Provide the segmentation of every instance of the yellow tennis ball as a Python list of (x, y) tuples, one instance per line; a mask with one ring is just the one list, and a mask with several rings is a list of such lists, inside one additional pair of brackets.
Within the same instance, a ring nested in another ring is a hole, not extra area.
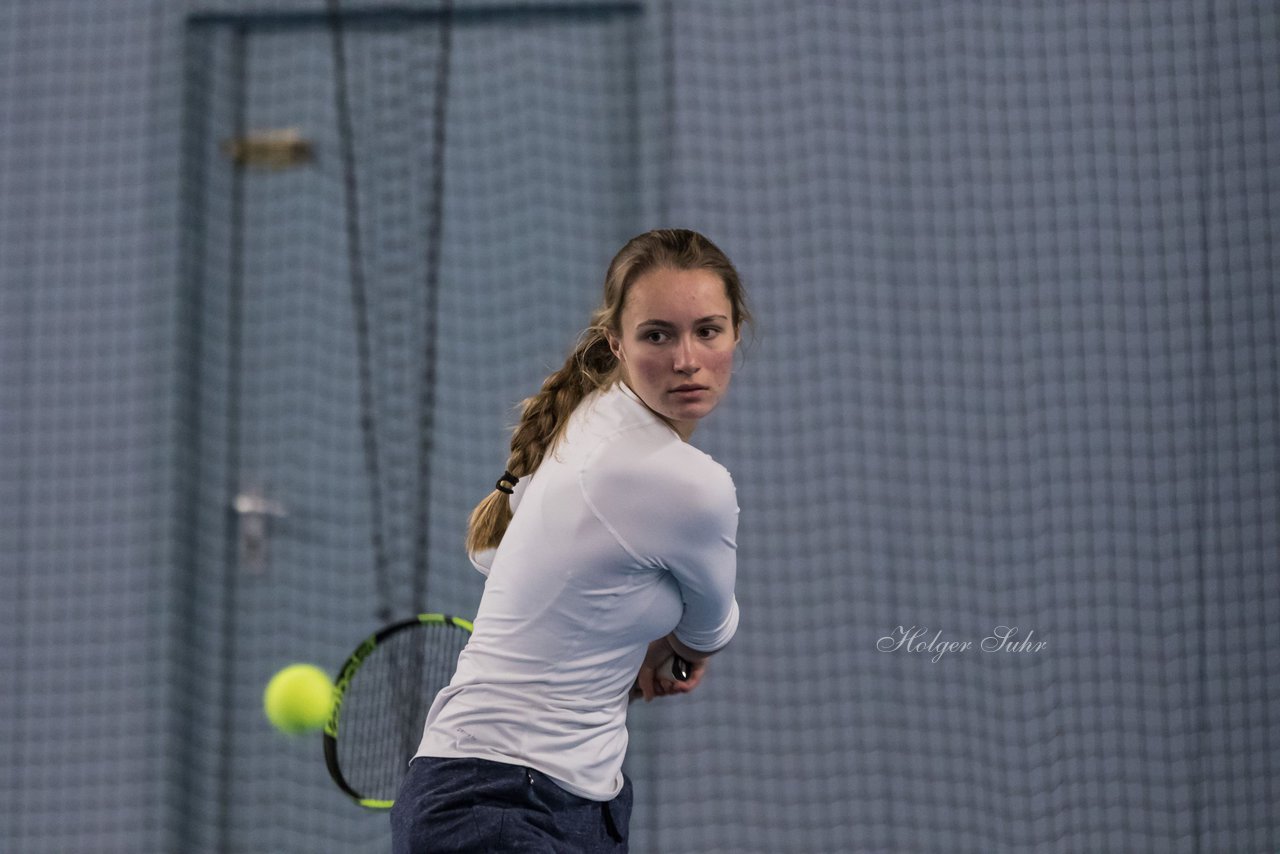
[(267, 717), (277, 729), (290, 734), (298, 734), (323, 728), (330, 715), (334, 699), (334, 686), (328, 675), (316, 665), (298, 663), (287, 666), (275, 674), (268, 683), (264, 695), (264, 709)]

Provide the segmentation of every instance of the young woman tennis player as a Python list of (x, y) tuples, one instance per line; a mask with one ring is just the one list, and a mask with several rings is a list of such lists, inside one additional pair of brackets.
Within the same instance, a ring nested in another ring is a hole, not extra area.
[[(524, 406), (505, 471), (493, 491), (471, 514), (467, 545), (473, 564), (488, 577), (471, 636), (450, 685), (438, 694), (427, 716), (424, 735), (391, 812), (394, 852), (626, 851), (631, 783), (622, 773), (629, 692), (637, 682), (645, 698), (692, 691), (705, 673), (707, 657), (727, 644), (738, 627), (735, 585), (737, 504), (730, 473), (687, 440), (726, 393), (742, 325), (749, 320), (739, 276), (727, 257), (704, 236), (689, 230), (656, 230), (632, 238), (613, 259), (606, 276), (604, 301), (569, 359)], [(675, 653), (692, 664), (689, 679), (679, 683), (657, 669)]]

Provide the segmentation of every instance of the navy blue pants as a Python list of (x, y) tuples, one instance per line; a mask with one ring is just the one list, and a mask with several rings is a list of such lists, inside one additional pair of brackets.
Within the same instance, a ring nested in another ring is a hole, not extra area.
[(412, 762), (391, 811), (393, 854), (492, 854), (496, 852), (533, 852), (551, 854), (626, 852), (628, 826), (632, 803), (632, 783), (624, 774), (624, 785), (618, 796), (608, 803), (586, 799), (566, 791), (541, 772), (526, 767), (476, 759), (417, 757)]

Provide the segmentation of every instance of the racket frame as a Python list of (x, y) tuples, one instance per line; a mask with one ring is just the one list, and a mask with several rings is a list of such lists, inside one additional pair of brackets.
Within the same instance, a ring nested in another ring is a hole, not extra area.
[(465, 630), (469, 635), (474, 629), (472, 622), (465, 619), (442, 613), (425, 613), (386, 625), (362, 641), (342, 665), (335, 680), (332, 711), (323, 731), (324, 755), (327, 768), (334, 782), (358, 805), (372, 810), (387, 810), (393, 806), (394, 801), (363, 797), (352, 788), (342, 773), (337, 759), (337, 740), (340, 729), (340, 721), (343, 698), (353, 678), (367, 657), (388, 638), (402, 631), (426, 624), (446, 624)]

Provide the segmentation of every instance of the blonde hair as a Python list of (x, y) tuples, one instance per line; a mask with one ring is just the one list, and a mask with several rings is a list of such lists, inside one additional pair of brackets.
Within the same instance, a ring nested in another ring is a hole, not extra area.
[[(641, 277), (654, 269), (708, 270), (722, 278), (732, 309), (732, 326), (737, 337), (743, 324), (751, 322), (740, 278), (728, 257), (705, 236), (688, 229), (657, 229), (640, 234), (628, 241), (611, 261), (605, 278), (603, 299), (562, 367), (546, 379), (538, 393), (522, 402), (520, 419), (512, 435), (506, 471), (519, 478), (533, 474), (564, 431), (570, 415), (590, 392), (611, 387), (618, 378), (618, 362), (610, 347), (605, 331), (618, 335), (629, 288)], [(471, 511), (465, 548), (472, 554), (498, 546), (512, 517), (508, 495), (496, 488)]]

